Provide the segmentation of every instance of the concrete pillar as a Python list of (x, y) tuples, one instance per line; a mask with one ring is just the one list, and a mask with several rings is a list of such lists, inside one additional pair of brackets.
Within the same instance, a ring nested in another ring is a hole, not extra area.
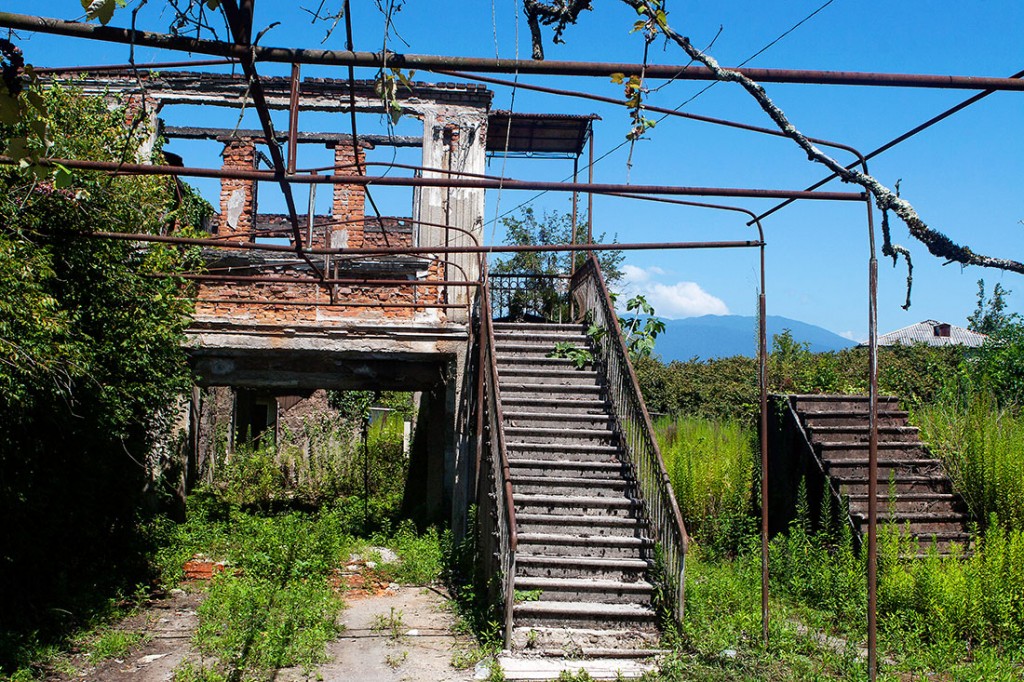
[[(485, 173), (486, 112), (453, 107), (435, 106), (425, 107), (422, 157), (423, 167), (443, 169), (443, 171), (424, 171), (424, 177), (465, 177), (449, 174), (454, 172)], [(424, 188), (419, 191), (415, 214), (418, 220), (439, 225), (451, 225), (470, 232), (482, 243), (484, 208), (484, 190), (467, 188)], [(428, 225), (419, 225), (418, 244), (424, 246), (439, 246), (438, 255), (443, 254), (443, 246), (474, 245), (474, 240), (462, 232)], [(446, 259), (455, 264), (446, 273), (450, 279), (475, 279), (479, 273), (479, 256), (475, 254), (449, 254)], [(469, 292), (464, 288), (452, 288), (448, 293), (448, 302), (461, 303), (468, 301)]]

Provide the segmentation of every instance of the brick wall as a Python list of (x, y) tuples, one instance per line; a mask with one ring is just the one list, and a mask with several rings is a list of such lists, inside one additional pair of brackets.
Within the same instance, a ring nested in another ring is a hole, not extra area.
[[(333, 188), (332, 218), (338, 221), (333, 230), (331, 246), (339, 248), (361, 248), (364, 242), (365, 188), (361, 185), (335, 184)], [(361, 167), (365, 175), (365, 152), (360, 148), (357, 169), (357, 159), (352, 145), (346, 142), (334, 145), (335, 175), (357, 175)]]
[[(256, 198), (256, 181), (225, 178), (221, 180), (220, 215), (217, 221), (217, 232), (221, 234), (248, 233), (254, 229), (253, 220)], [(250, 139), (227, 141), (223, 151), (223, 168), (235, 170), (255, 170), (256, 154), (255, 141)]]

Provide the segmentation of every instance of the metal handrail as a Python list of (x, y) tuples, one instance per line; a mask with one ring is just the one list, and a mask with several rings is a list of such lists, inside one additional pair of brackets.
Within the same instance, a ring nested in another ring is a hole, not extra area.
[(518, 532), (512, 495), (511, 476), (503, 430), (504, 420), (496, 358), (494, 353), (495, 345), (487, 267), (483, 263), (481, 275), (484, 286), (480, 287), (480, 316), (481, 332), (479, 338), (482, 345), (482, 365), (480, 369), (484, 374), (484, 382), (490, 435), (488, 467), (498, 466), (493, 479), (491, 492), (494, 496), (499, 547), (500, 575), (503, 599), (505, 648), (509, 646), (511, 639), (514, 602), (514, 582), (518, 541)]
[(632, 467), (639, 494), (644, 501), (654, 538), (661, 548), (665, 571), (666, 588), (674, 597), (667, 606), (677, 620), (682, 621), (685, 607), (685, 560), (689, 539), (654, 432), (653, 425), (643, 399), (615, 310), (596, 258), (592, 252), (584, 265), (573, 274), (570, 292), (581, 313), (591, 315), (593, 324), (605, 329), (606, 333), (594, 341), (598, 369), (603, 372), (613, 413), (618, 425), (627, 462)]

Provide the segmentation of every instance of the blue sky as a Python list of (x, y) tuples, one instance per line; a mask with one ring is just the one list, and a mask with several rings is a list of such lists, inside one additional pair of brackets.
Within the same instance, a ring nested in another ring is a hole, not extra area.
[[(1012, 0), (960, 3), (908, 0), (900, 3), (836, 0), (751, 62), (753, 67), (1006, 76), (1024, 67), (1024, 3)], [(888, 185), (900, 179), (902, 192), (929, 224), (982, 253), (1024, 260), (1024, 134), (1024, 93), (997, 93), (872, 161), (871, 172)], [(665, 120), (633, 148), (632, 167), (627, 167), (628, 146), (616, 150), (630, 127), (625, 109), (579, 100), (497, 88), (494, 107), (525, 112), (596, 113), (603, 117), (595, 126), (598, 182), (802, 189), (825, 175), (789, 141), (677, 119)], [(769, 313), (807, 321), (859, 340), (866, 336), (867, 235), (862, 204), (801, 202), (766, 219)], [(804, 133), (850, 144), (866, 152), (974, 93), (962, 91), (768, 84), (768, 92)], [(756, 251), (630, 252), (626, 261), (632, 289), (645, 292), (663, 316), (755, 312), (758, 281)], [(408, 0), (396, 16), (397, 30), (408, 45), (392, 40), (395, 51), (510, 58), (530, 56), (529, 36), (518, 0)], [(880, 261), (879, 327), (883, 333), (930, 317), (962, 325), (975, 305), (978, 278), (1011, 289), (1011, 310), (1024, 313), (1024, 278), (1010, 273), (941, 264), (894, 221), (894, 241), (909, 247), (915, 260), (913, 306), (904, 312), (906, 265)], [(719, 35), (709, 51), (726, 66), (748, 59), (826, 1), (704, 3), (669, 1), (669, 22), (701, 47)], [(746, 239), (753, 234), (738, 218), (718, 212), (599, 197), (595, 199), (595, 230), (617, 235), (620, 242)], [(628, 33), (636, 15), (620, 1), (596, 0), (594, 9), (566, 32), (564, 45), (545, 44), (548, 59), (637, 62), (642, 58), (642, 39)], [(265, 45), (318, 46), (327, 25), (312, 25), (302, 7), (316, 8), (320, 0), (257, 1), (257, 28), (282, 21), (262, 39)], [(125, 62), (128, 48), (38, 36), (20, 42), (30, 62), (45, 66)], [(762, 125), (770, 123), (752, 100), (736, 86), (718, 84), (686, 105), (686, 111)], [(492, 219), (528, 201), (538, 211), (568, 211), (568, 196), (489, 192), (487, 238), (500, 242), (503, 230)], [(488, 173), (560, 181), (572, 173), (571, 161), (494, 159)], [(380, 50), (383, 20), (372, 2), (353, 0), (357, 50)], [(73, 19), (82, 15), (78, 0), (5, 1), (4, 10)], [(621, 89), (604, 78), (528, 77), (521, 80), (621, 98)], [(230, 111), (168, 110), (168, 124), (234, 125), (236, 115)], [(650, 103), (672, 108), (696, 95), (706, 83), (676, 81), (650, 94)], [(376, 195), (385, 213), (409, 213), (410, 191), (378, 189)], [(140, 27), (164, 31), (170, 19), (162, 1), (151, 0), (140, 16)], [(217, 149), (210, 145), (177, 149), (190, 165), (218, 166)], [(348, 117), (306, 116), (300, 120), (308, 130), (346, 130)], [(651, 62), (682, 64), (680, 50), (653, 44)], [(361, 132), (383, 131), (379, 116), (360, 116)], [(328, 164), (327, 153), (310, 150), (299, 165)], [(345, 71), (306, 67), (303, 75), (345, 77)], [(418, 122), (405, 120), (398, 127), (399, 134), (419, 134)], [(771, 201), (732, 201), (756, 211), (773, 205)], [(142, 49), (139, 62), (176, 57)], [(340, 27), (323, 46), (344, 47)], [(394, 156), (416, 164), (419, 154), (407, 150)], [(284, 75), (282, 66), (263, 65), (261, 73)], [(394, 153), (381, 149), (370, 160), (389, 161)], [(127, 26), (130, 14), (122, 9), (113, 23)], [(216, 183), (198, 183), (214, 199)], [(445, 80), (420, 72), (416, 79)], [(272, 203), (270, 186), (260, 198)]]

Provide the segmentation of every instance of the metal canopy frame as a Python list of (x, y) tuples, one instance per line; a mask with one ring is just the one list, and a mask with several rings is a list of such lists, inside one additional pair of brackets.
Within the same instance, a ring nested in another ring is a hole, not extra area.
[[(593, 184), (593, 120), (597, 118), (494, 112), (495, 121), (508, 120), (506, 140), (487, 147), (515, 154), (561, 155), (574, 160), (573, 183), (546, 183), (449, 173), (445, 178), (403, 178), (362, 174), (337, 179), (295, 169), (295, 145), (299, 142), (345, 142), (412, 146), (418, 139), (297, 132), (297, 117), (301, 107), (313, 110), (326, 104), (306, 101), (311, 92), (335, 93), (336, 109), (357, 110), (356, 91), (364, 94), (368, 81), (308, 79), (300, 83), (307, 96), (300, 98), (298, 64), (412, 68), (502, 85), (510, 82), (456, 71), (589, 76), (644, 72), (651, 79), (713, 80), (708, 69), (694, 67), (547, 61), (543, 62), (341, 51), (301, 50), (255, 46), (252, 40), (253, 0), (223, 0), (233, 42), (212, 41), (0, 12), (0, 27), (215, 56), (221, 59), (165, 62), (152, 68), (241, 64), (246, 78), (221, 75), (208, 76), (225, 87), (239, 90), (240, 101), (251, 98), (263, 130), (243, 132), (259, 134), (270, 149), (272, 172), (95, 162), (70, 159), (43, 159), (41, 163), (108, 173), (251, 179), (277, 182), (286, 200), (294, 246), (275, 246), (230, 239), (189, 240), (169, 236), (98, 232), (84, 237), (184, 244), (272, 253), (287, 252), (298, 256), (315, 276), (307, 281), (325, 287), (332, 282), (308, 256), (327, 255), (350, 258), (377, 255), (432, 255), (418, 247), (387, 247), (372, 249), (306, 249), (292, 195), (292, 184), (330, 183), (565, 191), (573, 193), (573, 224), (575, 229), (578, 192), (588, 193), (591, 218), (593, 193), (745, 213), (760, 232), (757, 241), (592, 245), (592, 224), (588, 229), (588, 243), (543, 247), (549, 250), (575, 251), (692, 248), (756, 247), (760, 249), (761, 290), (759, 294), (759, 382), (761, 394), (762, 513), (762, 637), (768, 638), (766, 399), (766, 313), (764, 255), (765, 241), (760, 220), (795, 200), (863, 201), (867, 209), (869, 282), (868, 299), (870, 394), (868, 588), (868, 628), (869, 678), (877, 674), (876, 607), (877, 549), (877, 263), (871, 199), (866, 193), (813, 191), (836, 176), (832, 175), (804, 191)], [(759, 82), (799, 83), (980, 90), (977, 94), (865, 155), (847, 145), (811, 138), (813, 142), (848, 150), (867, 173), (866, 161), (996, 91), (1024, 91), (1023, 70), (1008, 78), (938, 75), (859, 73), (741, 68), (742, 73)], [(745, 208), (677, 199), (671, 196), (710, 196), (784, 199), (783, 203), (759, 215)], [(39, 74), (96, 72), (135, 78), (146, 71), (133, 64), (60, 69), (39, 68)], [(782, 135), (777, 130), (648, 106), (651, 111), (772, 135)], [(284, 79), (262, 79), (256, 69), (257, 62), (289, 63), (293, 66), (287, 93), (281, 87)], [(622, 105), (615, 99), (516, 82), (516, 87)], [(530, 249), (478, 245), (442, 248), (445, 253), (489, 253)], [(225, 132), (218, 129), (166, 129), (171, 136), (216, 139)], [(287, 107), (290, 113), (288, 135), (276, 133), (270, 119), (270, 109)], [(591, 144), (587, 183), (578, 182), (578, 160), (587, 141)], [(374, 303), (370, 307), (452, 308), (466, 306), (435, 303)], [(442, 86), (470, 98), (491, 96), (482, 86)], [(406, 286), (406, 281), (345, 278), (335, 281), (384, 286)], [(481, 287), (483, 280), (422, 280), (426, 284)], [(266, 305), (328, 305), (322, 302), (259, 301)], [(249, 276), (247, 281), (281, 282), (281, 277)], [(206, 278), (237, 281), (243, 276), (205, 274)], [(340, 90), (348, 92), (348, 105), (341, 104)], [(183, 79), (198, 78), (201, 74), (180, 74)], [(363, 304), (333, 302), (329, 305), (354, 306)], [(12, 159), (0, 157), (0, 164), (13, 164)], [(287, 157), (278, 142), (288, 143)]]

